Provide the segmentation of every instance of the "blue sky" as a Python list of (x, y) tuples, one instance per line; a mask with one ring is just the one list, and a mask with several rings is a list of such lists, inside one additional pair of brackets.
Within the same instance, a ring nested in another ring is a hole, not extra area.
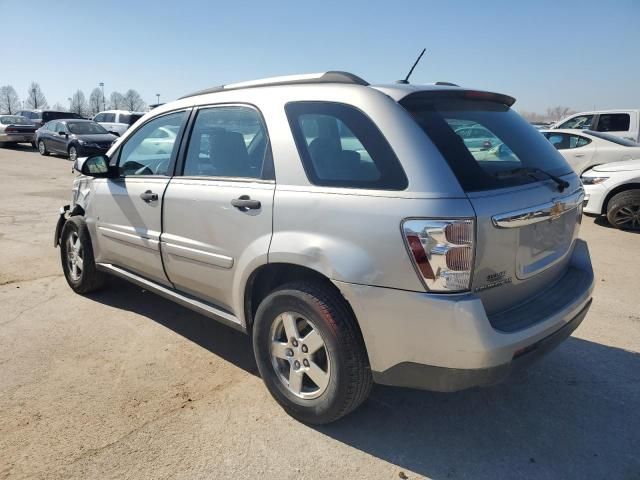
[(640, 0), (596, 1), (406, 1), (231, 1), (180, 0), (176, 1), (0, 0), (2, 48), (0, 59), (0, 85), (12, 84), (23, 99), (31, 79), (39, 82), (49, 103), (63, 102), (78, 88), (87, 94), (102, 81), (107, 95), (114, 90), (137, 89), (148, 103), (153, 103), (158, 92), (164, 102), (189, 92), (214, 85), (283, 74), (339, 70), (354, 72), (372, 83), (390, 82), (404, 76), (422, 46), (428, 51), (412, 77), (414, 84), (441, 80), (510, 94), (518, 98), (517, 109), (543, 112), (548, 106), (565, 105), (577, 110), (596, 108), (640, 107)]

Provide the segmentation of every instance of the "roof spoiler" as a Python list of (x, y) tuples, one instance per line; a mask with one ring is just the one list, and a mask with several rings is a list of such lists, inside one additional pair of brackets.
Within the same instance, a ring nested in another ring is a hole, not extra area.
[(365, 80), (355, 75), (348, 72), (338, 71), (330, 71), (322, 73), (284, 76), (267, 78), (259, 80), (238, 83), (218, 86), (202, 90), (180, 97), (182, 99), (212, 93), (224, 91), (269, 86), (304, 84), (317, 84), (330, 83), (349, 84), (366, 86), (370, 85)]
[(398, 102), (405, 105), (417, 104), (435, 99), (466, 99), (490, 101), (506, 105), (510, 107), (516, 102), (515, 98), (508, 95), (491, 92), (475, 90), (457, 89), (435, 90), (425, 90), (411, 93)]

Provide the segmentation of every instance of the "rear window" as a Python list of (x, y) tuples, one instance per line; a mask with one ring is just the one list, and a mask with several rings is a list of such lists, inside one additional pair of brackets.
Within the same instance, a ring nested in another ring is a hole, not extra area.
[(121, 123), (129, 125), (129, 126), (133, 124), (143, 116), (144, 115), (134, 114), (120, 114), (119, 119), (119, 123)]
[(541, 169), (553, 175), (565, 175), (573, 170), (545, 137), (506, 105), (491, 101), (450, 98), (439, 98), (432, 95), (413, 94), (405, 98), (401, 103), (412, 115), (416, 121), (437, 147), (452, 169), (465, 191), (480, 191), (515, 186), (538, 181), (533, 176), (521, 169)]
[(22, 116), (14, 115), (16, 116), (4, 116), (0, 117), (0, 123), (6, 125), (33, 125), (29, 120)]
[(309, 181), (315, 185), (339, 187), (390, 190), (404, 190), (408, 184), (406, 176), (396, 156), (388, 143), (374, 123), (362, 112), (354, 107), (345, 104), (328, 102), (291, 102), (285, 107), (291, 129)]
[(625, 113), (621, 113), (617, 114), (600, 114), (597, 124), (597, 131), (601, 132), (618, 131), (628, 131), (630, 124), (630, 115)]
[(45, 123), (52, 120), (70, 118), (76, 118), (81, 119), (81, 116), (75, 113), (67, 112), (46, 111), (42, 113), (42, 119)]

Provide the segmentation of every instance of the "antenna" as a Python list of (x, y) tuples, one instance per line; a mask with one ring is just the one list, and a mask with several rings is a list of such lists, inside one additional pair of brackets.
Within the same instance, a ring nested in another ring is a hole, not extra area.
[(406, 77), (402, 80), (398, 80), (397, 83), (402, 84), (408, 84), (409, 82), (409, 78), (412, 74), (416, 66), (426, 51), (426, 48), (423, 48), (423, 49), (409, 71)]

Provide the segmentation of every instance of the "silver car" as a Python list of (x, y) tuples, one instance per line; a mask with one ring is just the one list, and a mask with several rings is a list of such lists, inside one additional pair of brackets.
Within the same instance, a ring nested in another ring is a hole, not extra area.
[(22, 143), (29, 143), (33, 145), (36, 127), (30, 120), (18, 115), (0, 115), (0, 146)]
[[(516, 101), (509, 96), (446, 85), (424, 86), (401, 84), (373, 86), (351, 73), (330, 72), (242, 83), (201, 91), (152, 110), (114, 144), (107, 154), (77, 160), (72, 203), (62, 208), (55, 235), (66, 280), (74, 291), (84, 294), (103, 286), (106, 273), (119, 276), (252, 336), (256, 361), (267, 389), (291, 416), (308, 423), (327, 423), (346, 415), (366, 399), (373, 382), (445, 392), (495, 384), (564, 340), (582, 321), (590, 307), (594, 278), (587, 246), (578, 236), (584, 194), (579, 178), (551, 144), (509, 107)], [(460, 124), (485, 129), (509, 152), (484, 161), (485, 152), (469, 148), (456, 131)], [(150, 151), (148, 147), (160, 127), (173, 131), (171, 147)]]

